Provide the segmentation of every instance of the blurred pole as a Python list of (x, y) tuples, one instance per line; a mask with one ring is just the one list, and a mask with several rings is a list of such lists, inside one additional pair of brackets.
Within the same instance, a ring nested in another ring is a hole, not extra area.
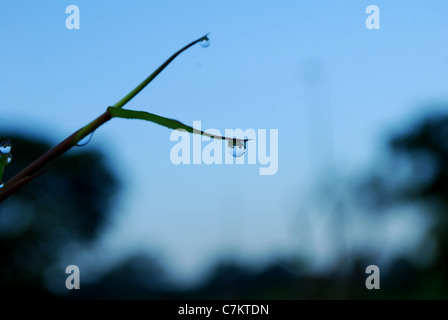
[[(329, 241), (339, 256), (337, 260), (337, 265), (346, 260), (347, 256), (346, 222), (345, 219), (343, 192), (339, 183), (339, 176), (337, 173), (336, 152), (334, 144), (334, 134), (332, 112), (329, 101), (328, 90), (325, 81), (325, 67), (318, 59), (308, 59), (302, 63), (300, 71), (304, 109), (306, 119), (308, 136), (308, 145), (310, 158), (310, 171), (313, 178), (312, 185), (315, 186), (316, 179), (323, 180), (324, 185), (324, 190), (319, 190), (318, 198), (313, 200), (318, 204), (310, 203), (312, 206), (317, 205), (318, 209), (324, 211), (319, 220), (329, 217), (329, 222), (325, 227), (330, 230), (331, 238)], [(308, 218), (311, 228), (316, 220), (314, 216)]]

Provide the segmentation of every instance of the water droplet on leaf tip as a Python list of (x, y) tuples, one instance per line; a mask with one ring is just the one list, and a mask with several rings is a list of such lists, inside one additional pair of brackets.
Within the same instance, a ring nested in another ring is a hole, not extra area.
[(11, 143), (9, 141), (5, 141), (0, 144), (0, 152), (4, 154), (6, 153), (10, 153), (10, 152), (12, 148)]
[(6, 163), (9, 164), (12, 160), (12, 155), (10, 154), (9, 153), (6, 159)]
[(210, 43), (210, 41), (207, 37), (205, 40), (204, 38), (201, 42), (200, 40), (200, 45), (204, 48), (205, 48), (209, 47)]
[(3, 188), (4, 184), (3, 182), (0, 182), (0, 188)]
[(233, 141), (229, 140), (228, 147), (228, 152), (234, 157), (239, 157), (243, 156), (246, 150), (246, 141), (243, 142), (234, 140)]

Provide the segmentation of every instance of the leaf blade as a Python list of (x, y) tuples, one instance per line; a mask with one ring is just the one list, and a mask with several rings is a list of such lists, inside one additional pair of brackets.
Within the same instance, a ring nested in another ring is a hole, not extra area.
[(139, 111), (126, 109), (120, 109), (113, 107), (109, 107), (108, 111), (112, 118), (136, 119), (149, 121), (158, 124), (167, 128), (177, 130), (182, 129), (194, 134), (198, 134), (210, 137), (216, 139), (228, 140), (233, 141), (237, 141), (241, 143), (248, 141), (250, 139), (245, 139), (231, 138), (223, 136), (217, 135), (213, 135), (205, 132), (201, 130), (198, 130), (179, 121), (174, 119), (164, 117), (151, 113), (143, 111)]

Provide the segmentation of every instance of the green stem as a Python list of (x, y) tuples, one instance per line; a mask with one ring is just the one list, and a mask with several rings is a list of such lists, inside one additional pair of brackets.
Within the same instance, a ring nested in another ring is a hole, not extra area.
[(106, 112), (84, 127), (78, 130), (54, 147), (37, 159), (11, 179), (5, 184), (0, 193), (0, 203), (37, 176), (42, 169), (55, 159), (63, 154), (77, 144), (81, 140), (97, 129), (100, 126), (111, 119), (110, 115), (107, 110)]
[(192, 42), (181, 49), (175, 53), (168, 59), (157, 69), (134, 89), (127, 95), (112, 107), (121, 108), (126, 104), (144, 88), (170, 63), (181, 53), (190, 47), (201, 41), (209, 40), (208, 34)]

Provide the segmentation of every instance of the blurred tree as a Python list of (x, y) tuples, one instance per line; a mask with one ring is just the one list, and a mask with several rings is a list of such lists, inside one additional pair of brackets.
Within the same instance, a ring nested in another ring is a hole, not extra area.
[[(113, 198), (118, 186), (117, 179), (107, 168), (104, 157), (97, 151), (75, 150), (63, 156), (50, 165), (50, 169), (0, 205), (0, 290), (3, 296), (21, 296), (33, 294), (47, 294), (44, 284), (44, 274), (58, 259), (65, 250), (89, 243), (97, 236), (108, 219)], [(13, 161), (6, 167), (4, 181), (6, 181), (50, 148), (48, 143), (16, 135), (11, 137)]]
[(68, 298), (93, 299), (163, 299), (172, 298), (175, 289), (170, 282), (164, 268), (160, 265), (157, 258), (144, 252), (136, 252), (125, 259), (112, 269), (102, 275), (101, 279), (92, 284), (84, 285), (82, 290), (75, 295), (68, 296)]
[(434, 226), (431, 231), (431, 235), (437, 246), (436, 256), (427, 271), (427, 278), (424, 286), (428, 289), (428, 284), (433, 283), (429, 287), (434, 294), (444, 298), (448, 298), (448, 114), (444, 112), (430, 115), (415, 125), (410, 131), (397, 136), (390, 141), (393, 152), (405, 157), (412, 163), (412, 169), (409, 173), (412, 183), (399, 189), (404, 200), (411, 200), (422, 201), (434, 218)]
[[(409, 129), (394, 135), (389, 142), (389, 155), (380, 172), (364, 180), (362, 198), (363, 203), (378, 211), (382, 208), (405, 204), (419, 205), (432, 218), (434, 227), (430, 231), (428, 235), (429, 240), (422, 244), (422, 251), (430, 250), (426, 246), (430, 243), (435, 243), (436, 250), (432, 261), (423, 269), (417, 272), (413, 266), (406, 267), (412, 271), (413, 276), (406, 281), (408, 290), (406, 297), (431, 298), (448, 298), (448, 113), (444, 111), (433, 113), (419, 120)], [(410, 262), (399, 258), (395, 265), (395, 269), (399, 269)], [(396, 272), (392, 269), (391, 274), (395, 274), (395, 279), (401, 272)], [(442, 106), (439, 110), (447, 110)]]

